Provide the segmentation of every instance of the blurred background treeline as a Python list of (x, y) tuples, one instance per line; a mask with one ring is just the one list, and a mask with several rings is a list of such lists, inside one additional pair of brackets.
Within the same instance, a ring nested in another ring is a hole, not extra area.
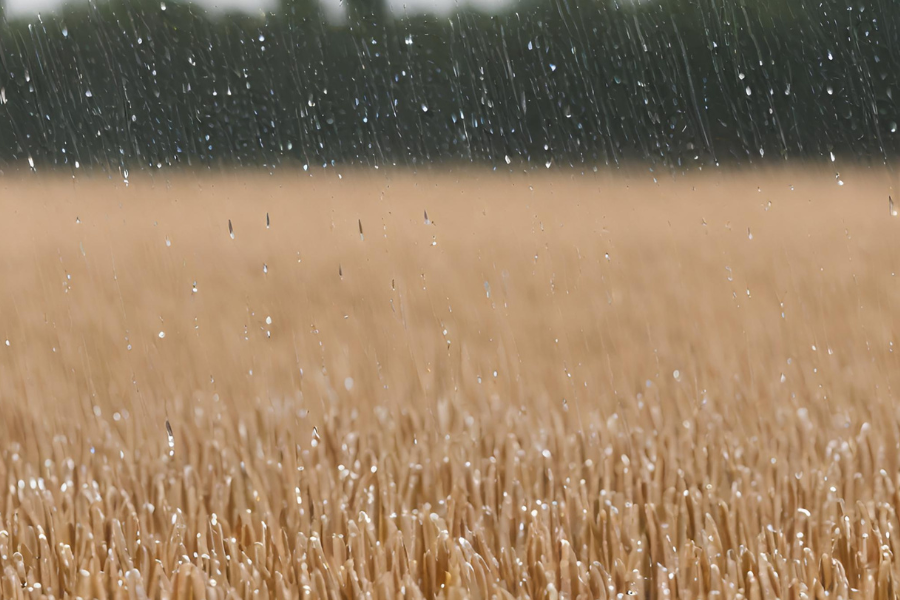
[(747, 163), (802, 158), (833, 159), (833, 154), (880, 164), (897, 153), (900, 62), (900, 13), (894, 0), (856, 2), (791, 0), (522, 0), (492, 15), (465, 7), (447, 15), (396, 15), (378, 0), (346, 0), (344, 21), (329, 20), (316, 0), (285, 0), (278, 9), (262, 13), (213, 15), (191, 4), (153, 0), (116, 1), (71, 5), (58, 12), (27, 19), (0, 18), (0, 166), (27, 168), (99, 168), (113, 172), (182, 165), (213, 167), (240, 164), (312, 168), (341, 164), (416, 166), (437, 163), (481, 163), (501, 168), (594, 167), (637, 160), (679, 168), (727, 162)]

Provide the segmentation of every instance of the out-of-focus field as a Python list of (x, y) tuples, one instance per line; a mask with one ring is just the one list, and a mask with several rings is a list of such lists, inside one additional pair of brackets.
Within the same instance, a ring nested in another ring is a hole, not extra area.
[(894, 598), (900, 528), (900, 374), (896, 348), (900, 311), (900, 219), (890, 216), (891, 177), (881, 170), (834, 173), (806, 170), (661, 176), (591, 175), (404, 174), (157, 176), (116, 183), (101, 179), (0, 179), (0, 549), (0, 597), (201, 598), (611, 598), (615, 597)]

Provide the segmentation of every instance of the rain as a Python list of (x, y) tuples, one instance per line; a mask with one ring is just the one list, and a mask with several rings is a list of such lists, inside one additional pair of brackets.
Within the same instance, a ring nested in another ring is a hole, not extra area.
[(887, 0), (0, 0), (0, 474), (0, 598), (515, 598), (620, 600), (626, 598), (893, 598), (897, 591), (899, 388), (898, 256), (900, 10)]
[(0, 142), (0, 164), (71, 170), (78, 166), (124, 177), (124, 172), (180, 167), (208, 169), (250, 164), (274, 171), (281, 168), (332, 169), (342, 165), (418, 168), (430, 163), (462, 162), (515, 171), (549, 165), (581, 171), (636, 159), (675, 170), (816, 156), (843, 155), (883, 160), (897, 149), (895, 89), (900, 75), (893, 43), (900, 16), (885, 3), (726, 2), (670, 0), (638, 0), (489, 5), (444, 3), (438, 14), (366, 0), (349, 0), (338, 7), (316, 0), (231, 3), (231, 10), (182, 2), (159, 3), (155, 0), (72, 1), (34, 13), (19, 3), (0, 24), (0, 38), (4, 39), (0, 124), (7, 133)]

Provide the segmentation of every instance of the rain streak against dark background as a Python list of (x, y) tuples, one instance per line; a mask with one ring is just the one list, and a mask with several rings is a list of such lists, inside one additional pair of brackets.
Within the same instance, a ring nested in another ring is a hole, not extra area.
[(878, 164), (898, 153), (897, 85), (900, 74), (900, 11), (892, 0), (859, 2), (780, 0), (670, 0), (638, 3), (562, 0), (524, 1), (500, 15), (463, 11), (449, 17), (393, 15), (378, 0), (352, 0), (346, 24), (330, 24), (314, 0), (287, 0), (279, 10), (256, 16), (212, 16), (190, 4), (150, 1), (94, 3), (27, 20), (0, 21), (0, 167), (7, 169), (100, 169), (113, 173), (181, 166), (200, 168), (239, 165), (310, 168), (335, 165), (416, 166), (438, 163), (475, 163), (506, 169), (570, 166), (582, 169), (640, 161), (680, 169), (724, 163), (778, 162), (796, 158), (834, 159), (833, 154)]

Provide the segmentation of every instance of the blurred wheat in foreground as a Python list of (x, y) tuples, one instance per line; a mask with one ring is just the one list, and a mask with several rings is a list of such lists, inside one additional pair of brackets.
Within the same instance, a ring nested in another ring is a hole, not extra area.
[(844, 173), (840, 188), (831, 174), (807, 171), (685, 176), (656, 183), (646, 177), (447, 175), (196, 176), (134, 181), (128, 188), (101, 180), (0, 181), (0, 443), (1, 598), (626, 598), (894, 598), (900, 520), (900, 405), (896, 402), (899, 239), (887, 206), (890, 181), (876, 172)]

